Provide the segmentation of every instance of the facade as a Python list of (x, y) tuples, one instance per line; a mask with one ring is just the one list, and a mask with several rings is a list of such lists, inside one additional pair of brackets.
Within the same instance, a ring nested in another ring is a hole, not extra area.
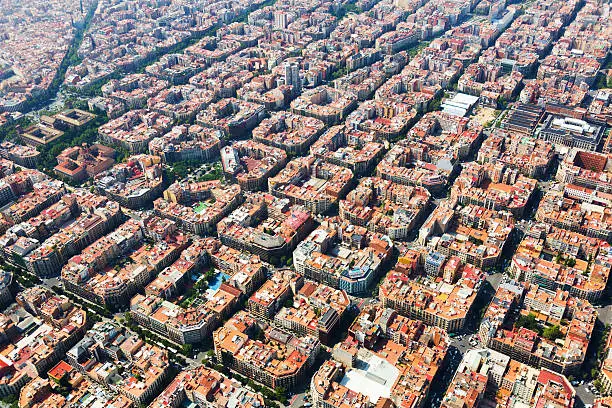
[(306, 277), (334, 288), (343, 290), (350, 294), (356, 294), (363, 293), (369, 288), (384, 264), (388, 260), (392, 250), (392, 244), (389, 238), (377, 233), (368, 233), (367, 229), (353, 225), (336, 218), (325, 221), (302, 242), (296, 248), (293, 253), (294, 266), (297, 272), (302, 274)]
[[(305, 377), (307, 370), (314, 362), (320, 348), (319, 340), (307, 336), (298, 338), (271, 327), (259, 327), (255, 320), (243, 312), (238, 312), (222, 327), (216, 330), (213, 335), (215, 355), (218, 361), (248, 378), (261, 383), (271, 388), (282, 387), (289, 389), (296, 387)], [(250, 337), (254, 332), (263, 331), (264, 340), (254, 340)]]
[(591, 124), (583, 120), (574, 118), (551, 115), (544, 121), (544, 127), (540, 133), (539, 137), (550, 142), (573, 148), (578, 148), (590, 151), (597, 150), (602, 141), (604, 129), (602, 126)]

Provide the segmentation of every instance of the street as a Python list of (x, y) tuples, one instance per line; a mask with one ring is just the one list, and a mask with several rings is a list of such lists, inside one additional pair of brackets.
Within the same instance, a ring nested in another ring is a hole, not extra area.
[[(462, 331), (453, 334), (445, 361), (432, 385), (426, 404), (433, 407), (439, 406), (443, 396), (466, 352), (473, 348), (481, 348), (480, 344), (475, 343), (475, 336), (480, 324), (480, 317), (488, 305), (506, 275), (501, 271), (506, 269), (509, 264), (511, 256), (525, 234), (530, 231), (540, 196), (556, 186), (555, 181), (539, 181), (540, 191), (528, 208), (522, 219), (514, 225), (518, 233), (512, 235), (505, 248), (495, 273), (487, 273), (485, 283), (470, 316), (466, 321)], [(309, 394), (309, 384), (303, 384), (292, 394), (288, 394), (288, 401), (284, 407), (301, 408), (310, 403)], [(592, 403), (596, 397), (589, 388), (588, 383), (576, 384), (575, 388), (577, 393), (576, 406), (583, 407)], [(378, 302), (377, 291), (361, 296), (350, 296), (353, 311), (357, 313), (371, 303)], [(199, 351), (191, 358), (186, 358), (181, 367), (197, 367), (205, 360), (210, 358), (209, 352)], [(612, 305), (598, 306), (599, 318), (603, 324), (612, 324)], [(50, 289), (54, 287), (63, 288), (61, 279), (57, 278), (43, 279), (43, 285)], [(407, 245), (416, 244), (416, 228), (414, 234)], [(382, 280), (389, 269), (385, 269), (377, 279)], [(115, 313), (115, 319), (123, 318), (124, 312)], [(272, 265), (267, 265), (269, 270), (276, 270)], [(435, 204), (439, 204), (440, 199), (434, 199)]]
[(587, 385), (583, 384), (584, 385), (574, 386), (577, 395), (575, 408), (583, 408), (587, 405), (592, 405), (596, 396), (588, 390)]
[(305, 404), (304, 397), (307, 393), (301, 393), (294, 395), (290, 400), (290, 405), (289, 403), (288, 407), (293, 408), (301, 408)]
[[(600, 306), (596, 306), (598, 314), (598, 318), (604, 325), (608, 325), (612, 324), (612, 305), (608, 304), (609, 305)], [(604, 296), (604, 300), (608, 300), (609, 303), (609, 296), (607, 297)]]
[[(576, 404), (576, 408), (582, 408), (589, 405), (593, 404), (595, 398), (599, 398), (595, 394), (588, 389), (588, 383), (582, 383), (584, 384), (574, 386), (577, 396)], [(598, 320), (604, 325), (612, 325), (612, 305), (607, 304), (602, 306), (596, 306), (598, 314)], [(610, 303), (610, 296), (604, 296), (603, 298), (605, 302)]]
[(494, 273), (487, 276), (486, 279), (495, 291), (496, 291), (504, 275), (503, 273)]

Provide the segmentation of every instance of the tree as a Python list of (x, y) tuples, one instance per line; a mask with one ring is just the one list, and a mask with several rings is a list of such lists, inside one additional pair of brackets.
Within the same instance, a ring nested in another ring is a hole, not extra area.
[(221, 364), (216, 364), (214, 368), (215, 368), (215, 370), (224, 374), (227, 374), (228, 370), (225, 365)]
[(277, 400), (281, 402), (281, 403), (285, 403), (287, 399), (285, 393), (286, 393), (286, 389), (283, 387), (276, 387), (274, 390), (274, 394)]
[(133, 322), (133, 318), (130, 312), (126, 312), (124, 315), (125, 320), (128, 326), (131, 326)]
[(16, 407), (14, 408), (18, 407), (19, 394), (10, 394), (6, 396), (1, 398), (0, 399), (3, 403), (8, 404), (11, 408)]
[(190, 355), (193, 349), (193, 348), (192, 344), (183, 344), (182, 346), (182, 350), (183, 354), (188, 355)]
[(265, 340), (265, 335), (263, 330), (259, 329), (258, 329), (256, 334), (255, 337), (256, 340), (263, 341)]
[(543, 333), (543, 337), (552, 341), (556, 341), (555, 340), (563, 337), (563, 333), (561, 331), (559, 326), (558, 325), (554, 325), (544, 329)]
[(539, 332), (539, 326), (535, 315), (536, 314), (530, 313), (526, 316), (520, 316), (517, 320), (515, 324), (515, 328), (519, 328), (523, 327), (529, 330), (536, 331), (534, 332)]
[(570, 267), (574, 267), (576, 264), (576, 260), (573, 258), (569, 258), (566, 262), (566, 266)]
[(603, 386), (600, 380), (599, 379), (595, 379), (593, 383), (594, 387), (600, 392), (603, 392), (603, 389), (602, 391)]
[(16, 253), (12, 253), (12, 260), (18, 265), (23, 267), (24, 269), (26, 266), (26, 264), (24, 258)]

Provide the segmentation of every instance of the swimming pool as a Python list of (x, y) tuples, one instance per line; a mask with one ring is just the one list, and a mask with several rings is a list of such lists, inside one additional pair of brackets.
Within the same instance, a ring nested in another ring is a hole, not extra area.
[(229, 280), (230, 276), (222, 272), (218, 272), (214, 277), (209, 283), (208, 287), (212, 290), (216, 291), (220, 286), (223, 283), (224, 277), (226, 281)]

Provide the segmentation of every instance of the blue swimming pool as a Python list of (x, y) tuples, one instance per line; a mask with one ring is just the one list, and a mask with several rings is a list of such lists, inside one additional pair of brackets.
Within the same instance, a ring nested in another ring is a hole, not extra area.
[(208, 287), (213, 290), (216, 291), (220, 286), (223, 282), (224, 278), (226, 279), (224, 280), (228, 280), (230, 276), (222, 272), (218, 272), (214, 277), (209, 283)]

